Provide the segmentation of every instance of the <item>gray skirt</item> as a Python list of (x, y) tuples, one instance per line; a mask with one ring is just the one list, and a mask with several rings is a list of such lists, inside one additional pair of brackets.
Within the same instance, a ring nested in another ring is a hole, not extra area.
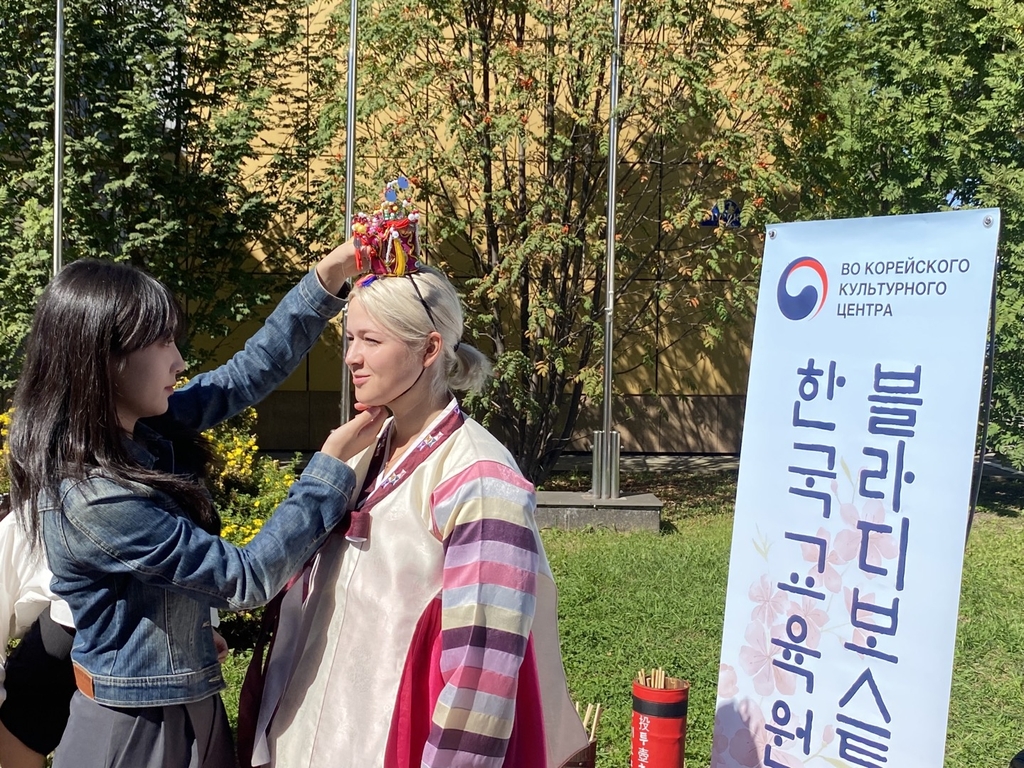
[(142, 708), (117, 708), (100, 705), (77, 691), (72, 699), (68, 724), (54, 757), (53, 768), (235, 768), (236, 762), (232, 736), (221, 698), (218, 694), (190, 704)]

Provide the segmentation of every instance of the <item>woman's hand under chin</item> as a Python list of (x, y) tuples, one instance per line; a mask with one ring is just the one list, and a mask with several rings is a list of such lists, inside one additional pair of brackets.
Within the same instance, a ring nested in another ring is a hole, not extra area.
[(387, 412), (382, 406), (367, 406), (358, 402), (355, 407), (359, 412), (351, 420), (332, 431), (321, 448), (322, 452), (344, 461), (373, 444)]

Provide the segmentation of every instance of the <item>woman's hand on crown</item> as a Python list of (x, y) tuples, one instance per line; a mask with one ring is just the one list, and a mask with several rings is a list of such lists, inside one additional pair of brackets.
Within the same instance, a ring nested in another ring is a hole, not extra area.
[(331, 293), (338, 294), (347, 279), (357, 276), (366, 270), (369, 264), (370, 248), (365, 245), (357, 245), (355, 239), (350, 239), (335, 248), (316, 265), (316, 271), (322, 283)]

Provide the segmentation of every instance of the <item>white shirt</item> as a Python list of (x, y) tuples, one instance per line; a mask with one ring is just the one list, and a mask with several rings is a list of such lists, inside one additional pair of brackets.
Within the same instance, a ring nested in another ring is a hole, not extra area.
[(70, 610), (65, 602), (57, 597), (50, 589), (52, 574), (47, 566), (41, 547), (36, 553), (32, 552), (27, 538), (12, 513), (0, 521), (0, 606), (0, 705), (6, 698), (4, 684), (8, 641), (22, 636), (46, 607), (52, 603), (51, 617), (58, 623), (69, 627), (73, 626)]

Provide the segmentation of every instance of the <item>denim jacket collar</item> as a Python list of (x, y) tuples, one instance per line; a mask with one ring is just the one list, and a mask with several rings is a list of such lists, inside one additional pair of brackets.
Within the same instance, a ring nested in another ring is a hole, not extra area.
[(153, 469), (157, 462), (157, 457), (147, 449), (146, 445), (160, 438), (160, 434), (140, 423), (136, 425), (134, 435), (126, 434), (123, 439), (123, 444), (131, 459), (147, 469)]
[(124, 435), (124, 446), (131, 459), (146, 469), (155, 469), (171, 473), (175, 472), (173, 444), (158, 432), (140, 421), (136, 423), (134, 435)]

